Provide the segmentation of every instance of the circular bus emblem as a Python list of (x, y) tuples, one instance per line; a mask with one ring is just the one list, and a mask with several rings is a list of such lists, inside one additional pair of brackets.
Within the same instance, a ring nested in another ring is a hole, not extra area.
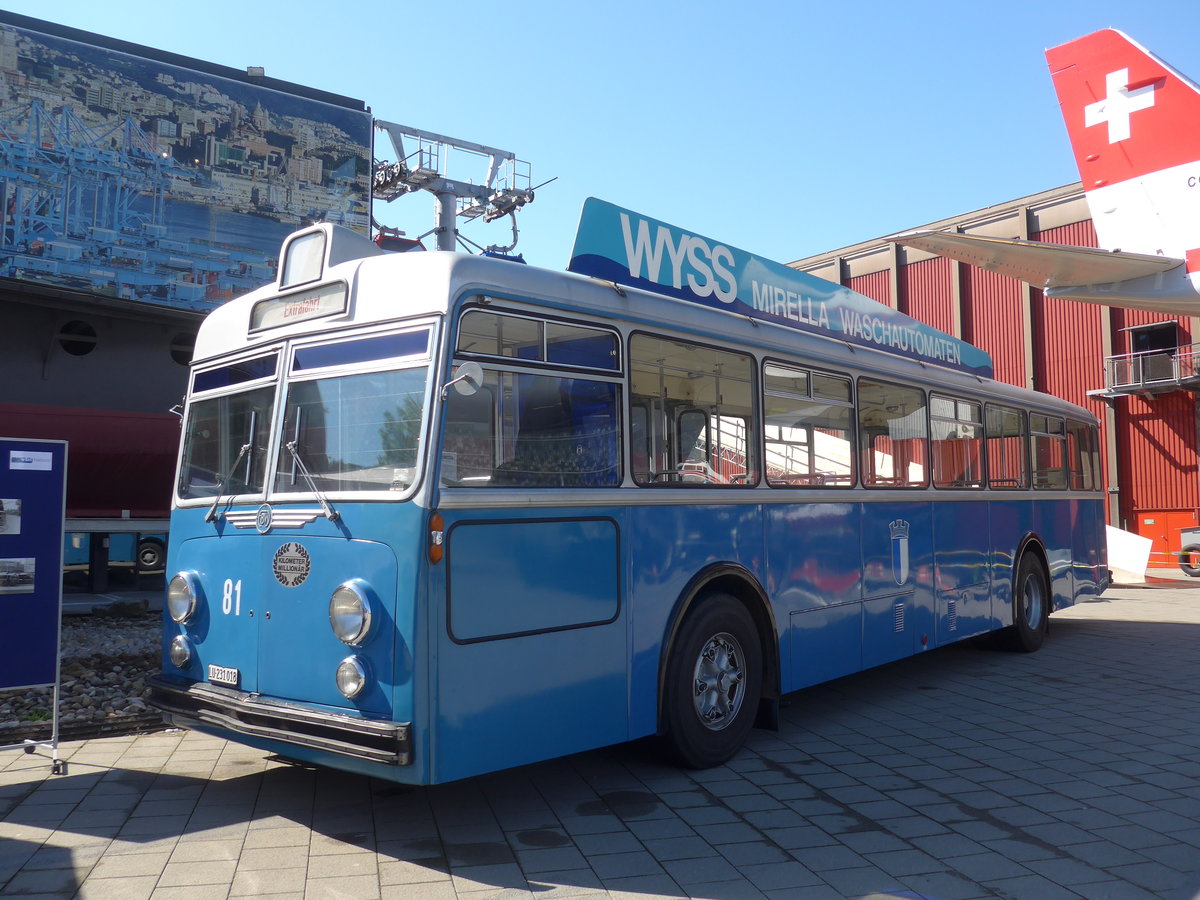
[(308, 551), (300, 544), (296, 542), (289, 542), (281, 546), (274, 555), (273, 562), (273, 572), (279, 583), (286, 587), (297, 587), (305, 581), (309, 574), (311, 567), (311, 561)]
[(272, 509), (268, 504), (263, 504), (258, 509), (256, 515), (255, 524), (257, 531), (261, 534), (266, 534), (270, 529), (272, 525)]

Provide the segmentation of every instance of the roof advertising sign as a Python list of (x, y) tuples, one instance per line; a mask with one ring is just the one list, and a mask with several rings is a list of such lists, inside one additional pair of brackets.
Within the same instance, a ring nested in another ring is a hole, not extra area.
[(602, 201), (589, 197), (584, 205), (569, 270), (579, 273), (819, 334), (851, 343), (986, 377), (993, 376), (991, 357), (981, 350), (847, 288)]
[(136, 301), (203, 311), (272, 279), (283, 237), (315, 219), (369, 231), (372, 117), (362, 102), (122, 42), (7, 13), (0, 13), (0, 248), (0, 277)]

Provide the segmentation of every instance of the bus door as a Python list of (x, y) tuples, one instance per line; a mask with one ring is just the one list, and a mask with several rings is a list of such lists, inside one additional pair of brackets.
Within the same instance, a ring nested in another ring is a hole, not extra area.
[(943, 644), (988, 631), (992, 628), (991, 573), (989, 564), (992, 542), (990, 504), (985, 499), (965, 499), (985, 487), (983, 407), (978, 402), (935, 394), (930, 395), (930, 424), (931, 476), (935, 490), (957, 492), (945, 495), (934, 507), (935, 573), (937, 596), (936, 643)]
[(928, 496), (929, 477), (927, 404), (924, 392), (915, 388), (859, 378), (858, 409), (862, 483), (876, 498), (864, 502), (862, 536), (864, 571), (863, 667), (875, 666), (931, 647), (935, 638), (935, 601), (933, 579), (932, 504)]
[(851, 379), (843, 375), (818, 372), (799, 366), (769, 363), (763, 367), (764, 477), (775, 496), (788, 501), (764, 506), (769, 585), (773, 595), (790, 614), (791, 671), (784, 670), (785, 690), (793, 690), (861, 670), (862, 664), (862, 628), (863, 570), (861, 529), (862, 503), (851, 502), (849, 493), (836, 501), (829, 489), (853, 490), (855, 479), (855, 452)]
[[(439, 514), (444, 521), (444, 563), (433, 570), (443, 602), (436, 637), (434, 756), (441, 781), (628, 739), (628, 646), (622, 573), (624, 514), (620, 507), (589, 502), (620, 483), (619, 447), (620, 387), (619, 380), (576, 372), (525, 371), (485, 363), (478, 388), (448, 392), (444, 413)], [(480, 345), (493, 322), (464, 316), (464, 334)], [(473, 735), (487, 734), (485, 746), (473, 743)], [(536, 359), (533, 350), (521, 349), (523, 358)], [(553, 325), (529, 320), (531, 329)], [(542, 343), (543, 355), (554, 349)]]
[[(1106, 555), (1102, 556), (1102, 549), (1106, 546), (1102, 500), (1092, 492), (1091, 496), (1076, 497), (1071, 500), (1073, 523), (1072, 533), (1073, 543), (1074, 599), (1078, 601), (1085, 596), (1094, 596), (1099, 592), (1107, 562)], [(1099, 434), (1094, 425), (1073, 420), (1067, 420), (1069, 485), (1073, 491), (1095, 492), (1101, 488), (1103, 481), (1100, 467)]]
[[(517, 765), (627, 739), (627, 643), (620, 562), (623, 520), (599, 510), (570, 512), (543, 508), (509, 513), (442, 510), (446, 524), (443, 622), (437, 636), (436, 713), (435, 751), (440, 779), (463, 777), (491, 767)], [(486, 747), (472, 745), (471, 735), (487, 734)]]

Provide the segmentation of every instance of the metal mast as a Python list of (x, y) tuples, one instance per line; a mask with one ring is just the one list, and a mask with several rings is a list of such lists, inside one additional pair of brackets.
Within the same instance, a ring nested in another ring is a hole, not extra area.
[[(373, 191), (374, 198), (390, 202), (409, 193), (424, 189), (433, 194), (435, 201), (435, 226), (430, 233), (436, 234), (436, 249), (455, 250), (461, 238), (457, 226), (457, 218), (472, 220), (482, 215), (486, 223), (507, 215), (512, 216), (512, 243), (506, 247), (489, 246), (488, 251), (508, 252), (517, 244), (516, 211), (535, 198), (530, 183), (530, 167), (511, 152), (419, 129), (376, 119), (375, 128), (388, 133), (398, 162), (375, 161)], [(453, 150), (486, 160), (486, 169), (483, 181), (478, 183), (450, 178), (446, 173), (450, 155)]]

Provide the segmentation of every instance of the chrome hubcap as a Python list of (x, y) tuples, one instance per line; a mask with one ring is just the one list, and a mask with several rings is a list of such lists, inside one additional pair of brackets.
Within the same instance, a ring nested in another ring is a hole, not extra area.
[(719, 731), (729, 725), (736, 717), (741, 707), (744, 695), (742, 684), (745, 676), (743, 652), (739, 642), (732, 634), (720, 633), (711, 637), (701, 649), (694, 668), (694, 709), (700, 721), (710, 730)]

